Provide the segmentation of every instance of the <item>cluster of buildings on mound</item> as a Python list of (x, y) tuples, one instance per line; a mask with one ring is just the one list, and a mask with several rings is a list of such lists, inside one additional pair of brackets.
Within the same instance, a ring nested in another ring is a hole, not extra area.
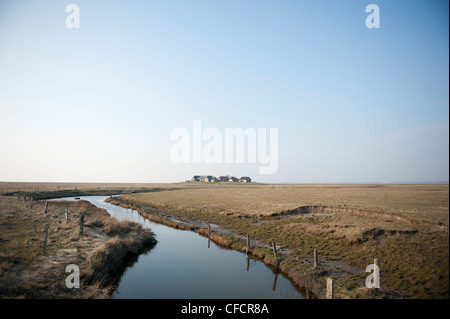
[(209, 175), (205, 176), (196, 175), (191, 178), (191, 181), (200, 182), (248, 182), (246, 183), (251, 182), (251, 178), (246, 176), (240, 177), (242, 178), (237, 178), (233, 176), (219, 176), (221, 177), (217, 178), (214, 176)]

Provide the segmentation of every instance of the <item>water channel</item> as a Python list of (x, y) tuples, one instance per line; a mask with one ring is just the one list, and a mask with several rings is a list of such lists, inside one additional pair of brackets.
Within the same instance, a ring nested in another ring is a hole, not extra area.
[[(154, 299), (210, 299), (214, 298), (223, 299), (268, 299), (272, 298), (289, 299), (303, 299), (303, 296), (287, 278), (258, 260), (245, 254), (234, 250), (222, 248), (196, 233), (191, 231), (185, 231), (152, 222), (144, 218), (135, 210), (123, 208), (103, 201), (109, 196), (81, 196), (79, 200), (85, 200), (98, 207), (106, 209), (110, 215), (115, 217), (119, 220), (131, 220), (137, 222), (150, 229), (155, 233), (158, 243), (138, 256), (130, 260), (119, 280), (117, 288), (113, 295), (114, 299), (126, 299), (130, 298), (145, 299), (149, 298)], [(66, 197), (57, 200), (78, 200), (73, 197)]]

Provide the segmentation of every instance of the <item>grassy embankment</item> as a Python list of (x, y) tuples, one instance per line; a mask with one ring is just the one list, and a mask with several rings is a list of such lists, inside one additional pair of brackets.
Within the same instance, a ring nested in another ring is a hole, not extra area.
[[(45, 201), (34, 201), (32, 209), (30, 200), (24, 201), (24, 196), (19, 200), (17, 196), (0, 196), (0, 298), (108, 298), (113, 291), (116, 278), (120, 272), (122, 266), (128, 255), (134, 254), (156, 242), (152, 232), (133, 222), (119, 222), (105, 211), (85, 201), (69, 202), (50, 201), (45, 215)], [(70, 274), (65, 272), (68, 264), (76, 264), (80, 268), (81, 288), (68, 289), (65, 283), (66, 277)], [(49, 224), (47, 252), (43, 254), (44, 231), (46, 222)], [(80, 234), (79, 221), (80, 214), (84, 214), (84, 222), (83, 235)], [(65, 210), (68, 206), (70, 220), (66, 220)]]
[[(267, 264), (276, 263), (269, 245), (274, 240), (281, 250), (279, 267), (300, 286), (306, 287), (320, 297), (324, 297), (326, 277), (335, 278), (336, 298), (449, 298), (449, 239), (448, 235), (449, 215), (449, 184), (439, 185), (275, 185), (211, 184), (187, 183), (175, 190), (126, 195), (114, 200), (118, 204), (134, 206), (145, 216), (175, 227), (190, 229), (205, 235), (208, 231), (196, 221), (215, 224), (234, 233), (214, 232), (211, 239), (226, 246), (239, 250), (246, 250), (244, 235), (249, 234), (252, 241), (251, 253), (264, 259)], [(365, 287), (365, 267), (373, 262), (374, 258), (380, 259), (381, 279), (381, 288), (375, 295)], [(313, 249), (318, 249), (320, 265), (318, 269), (312, 269)], [(168, 221), (172, 216), (188, 224)]]

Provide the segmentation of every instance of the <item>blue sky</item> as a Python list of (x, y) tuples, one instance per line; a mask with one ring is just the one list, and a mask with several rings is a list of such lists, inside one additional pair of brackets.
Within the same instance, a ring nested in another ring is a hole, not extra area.
[[(448, 1), (263, 1), (259, 0), (201, 1), (62, 1), (0, 0), (0, 181), (111, 182), (180, 182), (198, 174), (249, 176), (260, 182), (326, 183), (402, 181), (449, 181), (449, 39)], [(193, 120), (201, 120), (203, 128), (278, 128), (278, 171), (271, 175), (258, 174), (259, 164), (174, 164), (169, 152), (175, 143), (169, 139), (172, 130), (182, 127), (192, 131)], [(65, 7), (73, 2), (80, 7), (80, 29), (67, 29)], [(366, 29), (366, 5), (376, 3), (380, 9), (380, 29)]]

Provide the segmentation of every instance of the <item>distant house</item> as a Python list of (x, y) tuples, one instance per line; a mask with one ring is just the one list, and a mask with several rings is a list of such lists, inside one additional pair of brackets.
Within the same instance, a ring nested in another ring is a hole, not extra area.
[(219, 179), (220, 182), (237, 182), (239, 181), (236, 177), (227, 175), (225, 176), (220, 176)]
[(214, 182), (214, 178), (215, 179), (213, 176), (209, 175), (207, 176), (199, 176), (199, 179), (197, 179), (201, 182)]
[(225, 175), (227, 176), (221, 176), (218, 178), (214, 177), (216, 176), (206, 175), (196, 175), (191, 178), (191, 181), (196, 182), (251, 182), (251, 181), (250, 177), (244, 176), (239, 179), (233, 176)]

